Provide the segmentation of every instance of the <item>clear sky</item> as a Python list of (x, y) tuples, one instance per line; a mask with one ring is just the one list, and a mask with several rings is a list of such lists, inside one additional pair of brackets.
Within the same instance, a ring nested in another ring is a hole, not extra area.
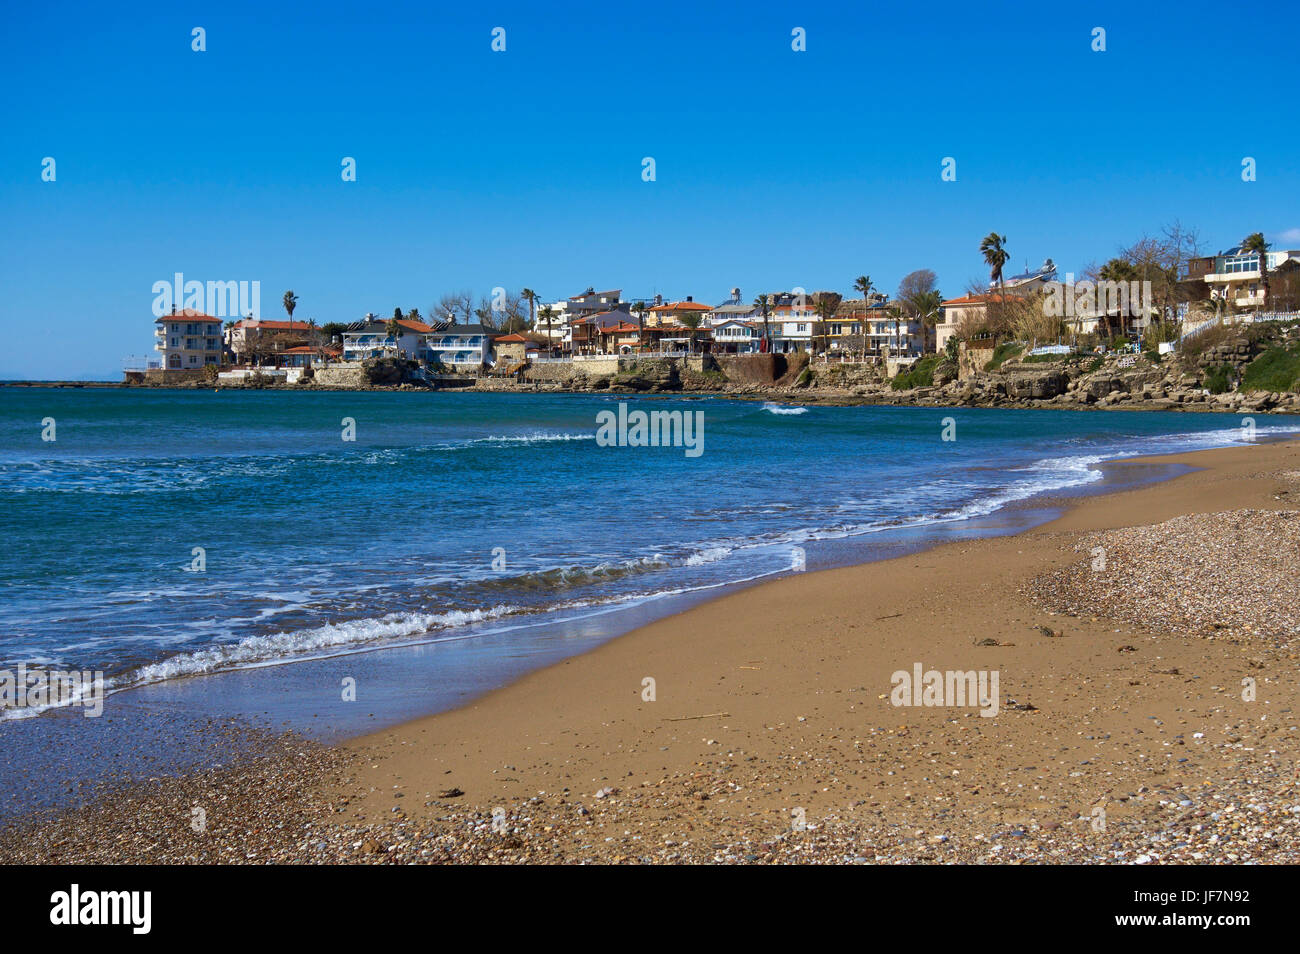
[[(1295, 6), (1182, 3), (1156, 13), (1134, 3), (1045, 4), (687, 3), (418, 3), (168, 3), (9, 5), (0, 30), (0, 329), (0, 378), (119, 378), (122, 356), (151, 352), (153, 283), (173, 278), (261, 282), (262, 316), (278, 318), (285, 288), (299, 294), (297, 317), (336, 322), (413, 306), (424, 314), (444, 291), (528, 286), (554, 301), (590, 286), (718, 302), (737, 284), (747, 297), (784, 287), (850, 291), (859, 273), (891, 292), (908, 270), (930, 267), (949, 296), (986, 275), (976, 245), (991, 229), (1007, 235), (1013, 272), (1052, 256), (1063, 273), (1099, 260), (1175, 218), (1200, 229), (1211, 252), (1260, 230), (1278, 246), (1300, 247), (1300, 131), (1291, 79), (1300, 17)], [(341, 181), (342, 157), (356, 158), (357, 182)], [(1242, 182), (1242, 158), (1257, 160), (1257, 182)], [(193, 27), (206, 29), (206, 52), (191, 51)], [(957, 181), (941, 181), (943, 158), (955, 158)], [(506, 52), (491, 50), (493, 27), (505, 28)], [(1092, 51), (1093, 27), (1106, 29), (1106, 52)], [(792, 51), (793, 28), (806, 30), (806, 52)], [(55, 182), (42, 181), (43, 158), (55, 159)], [(655, 158), (655, 182), (642, 181), (645, 156)]]

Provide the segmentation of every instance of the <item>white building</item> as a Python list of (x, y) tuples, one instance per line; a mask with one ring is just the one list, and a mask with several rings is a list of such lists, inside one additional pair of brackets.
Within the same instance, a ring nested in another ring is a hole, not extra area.
[[(343, 361), (363, 361), (371, 358), (394, 357), (426, 361), (424, 336), (435, 329), (422, 322), (406, 319), (384, 319), (368, 314), (362, 321), (351, 324), (342, 335)], [(390, 323), (396, 320), (398, 334), (394, 335), (389, 332)]]
[(715, 352), (745, 354), (759, 352), (762, 335), (761, 325), (756, 327), (753, 323), (732, 319), (713, 324), (712, 331)]
[(155, 319), (155, 350), (162, 353), (162, 367), (168, 371), (201, 369), (206, 365), (220, 365), (223, 345), (222, 334), (222, 320), (190, 309), (178, 311), (173, 309), (172, 313)]
[(466, 325), (448, 325), (432, 331), (424, 337), (424, 351), (422, 360), (434, 362), (464, 370), (480, 367), (491, 363), (491, 344), (498, 333), (479, 324)]

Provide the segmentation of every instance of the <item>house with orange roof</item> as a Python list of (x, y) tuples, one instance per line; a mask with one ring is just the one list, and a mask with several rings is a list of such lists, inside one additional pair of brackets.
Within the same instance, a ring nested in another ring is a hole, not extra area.
[(172, 312), (155, 318), (155, 350), (162, 353), (161, 368), (166, 371), (190, 371), (199, 370), (208, 365), (220, 366), (223, 352), (222, 331), (222, 319), (191, 309), (178, 310), (173, 307)]
[(680, 301), (658, 304), (647, 309), (645, 324), (647, 329), (668, 326), (685, 327), (681, 319), (685, 316), (697, 316), (702, 320), (713, 310), (712, 306), (695, 301), (691, 295)]
[(227, 328), (224, 335), (226, 346), (240, 364), (252, 363), (258, 355), (275, 348), (275, 344), (291, 347), (316, 344), (318, 330), (312, 322), (287, 320), (282, 321), (246, 318), (235, 322)]

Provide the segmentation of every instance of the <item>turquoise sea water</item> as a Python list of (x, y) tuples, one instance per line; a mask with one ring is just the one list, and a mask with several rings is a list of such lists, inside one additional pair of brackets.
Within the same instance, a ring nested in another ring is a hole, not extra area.
[[(1104, 458), (1229, 444), (1243, 439), (1238, 416), (1199, 414), (780, 406), (718, 399), (638, 401), (635, 408), (703, 411), (705, 452), (693, 459), (680, 448), (599, 446), (596, 415), (618, 404), (609, 396), (5, 389), (0, 398), (0, 663), (105, 670), (116, 689), (198, 674), (461, 636), (472, 623), (499, 633), (548, 613), (588, 614), (791, 571), (793, 546), (815, 567), (824, 541), (840, 541), (834, 563), (868, 555), (875, 535), (905, 528), (917, 533), (987, 515), (1036, 494), (1086, 485), (1100, 476), (1094, 465)], [(1257, 434), (1300, 429), (1296, 419), (1260, 418)], [(941, 440), (946, 417), (954, 419), (956, 441)], [(46, 418), (54, 419), (56, 441), (41, 440)], [(343, 441), (344, 418), (355, 420), (355, 441)], [(195, 571), (195, 548), (202, 548), (204, 568)]]

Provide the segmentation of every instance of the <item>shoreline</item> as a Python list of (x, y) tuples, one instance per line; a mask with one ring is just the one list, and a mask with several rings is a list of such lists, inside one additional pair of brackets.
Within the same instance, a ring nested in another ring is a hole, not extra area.
[(1104, 403), (1046, 398), (978, 398), (963, 394), (936, 395), (886, 391), (862, 393), (853, 388), (752, 386), (739, 389), (692, 387), (670, 390), (642, 390), (611, 387), (566, 388), (484, 378), (485, 385), (439, 388), (410, 384), (352, 387), (317, 385), (274, 385), (259, 387), (243, 385), (195, 385), (139, 384), (119, 382), (0, 382), (0, 388), (66, 390), (91, 389), (154, 392), (259, 392), (304, 394), (323, 393), (372, 393), (526, 395), (612, 395), (637, 400), (671, 399), (690, 400), (710, 398), (789, 405), (936, 408), (975, 408), (1033, 410), (1212, 413), (1293, 416), (1300, 412), (1300, 394), (1235, 391), (1194, 401), (1176, 402), (1157, 396), (1122, 392), (1122, 399)]
[[(1066, 713), (1055, 711), (1064, 701), (1074, 732), (1053, 724), (1058, 744), (1078, 732), (1079, 720), (1117, 720), (1105, 738), (1151, 732), (1149, 717), (1164, 724), (1186, 721), (1185, 706), (1210, 706), (1218, 714), (1204, 717), (1203, 736), (1234, 707), (1181, 696), (1178, 680), (1152, 675), (1149, 664), (1132, 673), (1140, 678), (1118, 686), (1116, 662), (1161, 663), (1157, 671), (1217, 673), (1217, 684), (1249, 670), (1238, 644), (1222, 639), (1183, 639), (1102, 618), (1068, 620), (1064, 640), (1039, 636), (1034, 628), (1062, 620), (1017, 594), (1026, 577), (1059, 568), (1080, 557), (1069, 547), (1086, 532), (1272, 502), (1268, 509), (1284, 509), (1286, 487), (1259, 470), (1296, 469), (1300, 443), (1290, 442), (1122, 460), (1104, 466), (1181, 463), (1203, 469), (1139, 488), (1073, 499), (1058, 519), (1011, 536), (953, 542), (885, 561), (807, 573), (755, 585), (689, 608), (525, 676), (453, 710), (422, 717), (306, 756), (328, 766), (310, 784), (316, 811), (284, 806), (288, 823), (324, 833), (314, 848), (284, 857), (304, 860), (846, 860), (814, 831), (874, 842), (867, 860), (1011, 860), (990, 847), (1076, 852), (1079, 845), (1042, 847), (1086, 826), (1091, 799), (1114, 797), (1114, 812), (1127, 828), (1153, 806), (1140, 804), (1160, 776), (1138, 771), (1168, 745), (1123, 760), (1122, 782), (1079, 795), (1096, 770), (1039, 773), (1038, 766), (1057, 761), (1040, 725)], [(995, 661), (1003, 670), (1002, 694), (1033, 709), (1005, 709), (989, 721), (966, 712), (945, 720), (943, 710), (897, 709), (885, 702), (890, 673), (917, 663), (955, 669)], [(80, 840), (66, 826), (114, 816), (105, 805), (46, 821), (36, 843), (58, 830), (63, 842)], [(913, 760), (918, 746), (939, 755), (970, 750), (948, 770), (977, 780), (945, 785), (928, 759)], [(1295, 651), (1269, 646), (1247, 646), (1256, 656), (1295, 668)], [(1035, 788), (1052, 794), (1047, 805), (1007, 787), (1016, 770)], [(1150, 711), (1097, 717), (1087, 698)], [(202, 860), (245, 860), (221, 849), (187, 844)], [(1076, 740), (1066, 747), (1090, 751), (1080, 763), (1117, 765)], [(256, 773), (235, 769), (223, 784), (244, 787)], [(813, 829), (791, 829), (791, 811), (802, 811)], [(1024, 751), (1026, 765), (1011, 768), (1004, 750)], [(656, 679), (656, 701), (644, 700), (642, 679)], [(504, 809), (504, 832), (493, 832), (493, 808)], [(1240, 760), (1240, 741), (1215, 755)], [(1151, 699), (1128, 693), (1150, 681)]]

